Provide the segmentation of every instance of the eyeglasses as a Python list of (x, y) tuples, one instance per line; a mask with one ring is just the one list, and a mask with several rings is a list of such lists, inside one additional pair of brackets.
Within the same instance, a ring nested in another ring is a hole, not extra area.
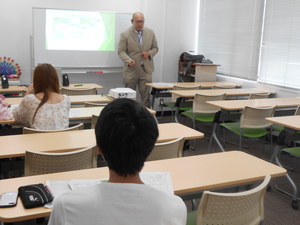
[(144, 23), (144, 20), (135, 20), (137, 21), (133, 21), (136, 23)]

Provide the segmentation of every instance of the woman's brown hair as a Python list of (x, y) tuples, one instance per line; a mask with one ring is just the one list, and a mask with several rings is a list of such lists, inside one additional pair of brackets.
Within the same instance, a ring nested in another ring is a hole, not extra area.
[(36, 67), (34, 71), (33, 80), (34, 94), (43, 93), (44, 93), (44, 95), (37, 109), (36, 110), (34, 115), (32, 121), (33, 122), (39, 108), (47, 102), (49, 98), (50, 94), (50, 92), (60, 93), (58, 76), (56, 70), (51, 64), (48, 64), (44, 63), (46, 64), (41, 64)]

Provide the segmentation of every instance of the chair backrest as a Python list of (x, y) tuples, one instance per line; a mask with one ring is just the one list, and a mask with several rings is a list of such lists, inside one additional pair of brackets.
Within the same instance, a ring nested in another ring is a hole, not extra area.
[(61, 94), (72, 95), (96, 95), (97, 93), (97, 92), (96, 88), (84, 89), (71, 89), (62, 87), (61, 90)]
[(237, 85), (215, 85), (211, 88), (214, 89), (232, 89), (237, 87)]
[(76, 130), (82, 130), (84, 129), (84, 125), (83, 123), (79, 123), (79, 124), (65, 129), (59, 130), (40, 130), (32, 128), (24, 127), (23, 128), (23, 134), (27, 134), (40, 133), (45, 133), (60, 132)]
[(266, 94), (256, 94), (254, 93), (250, 94), (249, 99), (260, 99), (269, 98), (271, 94), (270, 92)]
[(94, 107), (105, 106), (108, 104), (106, 103), (97, 103), (89, 102), (85, 102), (84, 105), (84, 107)]
[(206, 103), (206, 101), (211, 101), (224, 100), (226, 95), (225, 92), (224, 94), (218, 95), (208, 95), (196, 94), (194, 98), (193, 107), (193, 113), (215, 113), (219, 111), (220, 109), (220, 108)]
[[(174, 85), (173, 88), (173, 90), (197, 90), (201, 89), (201, 85), (189, 86), (190, 87), (184, 86)], [(177, 96), (173, 94), (172, 95), (172, 102), (176, 102)]]
[(83, 149), (73, 151), (56, 153), (35, 152), (33, 151), (27, 150), (25, 154), (25, 166), (24, 170), (25, 176), (35, 175), (39, 174), (43, 174), (76, 170), (86, 169), (91, 168), (97, 168), (97, 152), (96, 145), (94, 145)]
[(94, 129), (96, 125), (99, 115), (92, 115), (91, 124), (91, 128)]
[(300, 106), (298, 106), (294, 114), (295, 115), (300, 115)]
[(271, 178), (270, 175), (267, 175), (262, 183), (257, 187), (247, 191), (235, 193), (219, 193), (207, 191), (204, 191), (203, 195), (200, 202), (197, 213), (197, 225), (204, 224), (208, 225), (223, 224), (235, 224), (250, 225), (259, 224), (264, 218), (264, 198), (267, 186)]
[(184, 137), (182, 137), (175, 140), (167, 142), (160, 143), (156, 143), (152, 151), (149, 156), (148, 155), (147, 161), (159, 160), (163, 159), (176, 158), (182, 157), (182, 154), (184, 142)]
[(258, 108), (246, 106), (243, 111), (241, 116), (240, 127), (241, 128), (264, 128), (269, 127), (273, 124), (264, 119), (267, 117), (273, 117), (275, 112), (276, 104), (275, 106), (260, 108)]

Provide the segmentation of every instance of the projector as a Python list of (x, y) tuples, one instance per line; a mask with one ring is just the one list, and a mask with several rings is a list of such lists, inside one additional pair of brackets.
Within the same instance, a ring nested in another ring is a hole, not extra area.
[(109, 94), (111, 96), (114, 98), (136, 98), (136, 91), (132, 90), (134, 89), (128, 88), (116, 88), (114, 89), (110, 89)]

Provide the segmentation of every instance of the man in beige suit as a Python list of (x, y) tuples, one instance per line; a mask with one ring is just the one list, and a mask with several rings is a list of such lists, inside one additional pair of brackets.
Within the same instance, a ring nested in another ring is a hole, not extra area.
[(123, 82), (125, 86), (133, 89), (134, 91), (138, 85), (138, 87), (141, 98), (142, 104), (146, 107), (150, 107), (150, 87), (146, 86), (146, 83), (152, 82), (152, 73), (154, 69), (153, 57), (158, 51), (157, 41), (154, 33), (151, 29), (144, 27), (144, 15), (139, 12), (134, 13), (131, 21), (133, 25), (131, 27), (121, 34), (120, 41), (118, 47), (118, 54), (121, 59), (124, 63), (123, 74)]

